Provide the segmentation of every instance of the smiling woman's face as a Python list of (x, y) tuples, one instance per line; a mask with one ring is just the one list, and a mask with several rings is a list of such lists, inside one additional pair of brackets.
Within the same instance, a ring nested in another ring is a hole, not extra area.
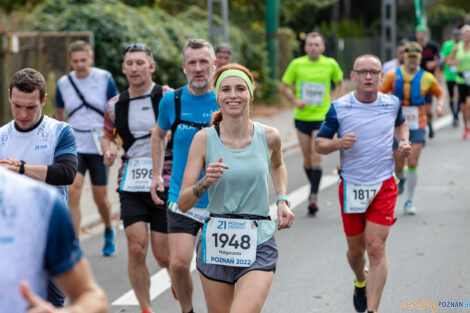
[(229, 76), (221, 82), (218, 94), (218, 103), (220, 104), (223, 113), (231, 115), (240, 115), (248, 112), (249, 104), (251, 100), (250, 92), (246, 83), (242, 78)]

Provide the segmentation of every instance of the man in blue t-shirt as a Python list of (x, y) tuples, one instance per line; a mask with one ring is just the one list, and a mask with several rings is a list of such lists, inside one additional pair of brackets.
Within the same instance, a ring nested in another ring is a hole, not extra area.
[(71, 43), (68, 51), (73, 71), (61, 77), (57, 83), (57, 90), (54, 105), (54, 115), (59, 120), (64, 120), (64, 108), (67, 112), (67, 120), (74, 129), (77, 144), (78, 172), (73, 183), (70, 187), (70, 207), (76, 234), (79, 233), (81, 219), (80, 200), (86, 171), (89, 170), (92, 187), (93, 198), (98, 208), (99, 213), (105, 225), (104, 237), (105, 241), (102, 251), (104, 256), (109, 256), (115, 251), (114, 234), (111, 224), (111, 203), (108, 198), (107, 190), (108, 168), (104, 164), (100, 143), (104, 121), (104, 112), (108, 101), (119, 93), (118, 92), (110, 72), (92, 66), (93, 62), (93, 52), (91, 47), (87, 42), (79, 40)]
[(107, 312), (108, 307), (105, 295), (94, 279), (91, 272), (88, 262), (84, 259), (74, 232), (69, 212), (63, 200), (54, 188), (22, 176), (15, 174), (0, 167), (0, 256), (0, 312), (24, 312), (28, 309), (35, 312), (56, 312), (51, 304), (44, 300), (47, 292), (48, 276), (52, 276), (70, 299), (70, 310), (78, 309), (82, 312)]
[[(64, 205), (68, 208), (68, 199), (67, 186), (73, 182), (77, 171), (77, 161), (75, 137), (70, 125), (45, 116), (41, 113), (47, 99), (45, 78), (34, 69), (26, 68), (15, 73), (12, 77), (8, 93), (14, 120), (0, 128), (0, 165), (12, 171), (46, 183), (57, 187), (61, 194), (64, 201)], [(51, 280), (48, 291), (48, 300), (57, 306), (62, 306), (64, 298)]]
[(156, 129), (152, 134), (153, 179), (150, 191), (154, 202), (158, 204), (164, 203), (157, 195), (156, 190), (164, 191), (162, 171), (168, 131), (172, 130), (173, 156), (173, 164), (169, 192), (167, 214), (170, 252), (170, 272), (174, 291), (180, 303), (183, 313), (193, 312), (192, 301), (192, 295), (193, 285), (190, 272), (190, 263), (192, 259), (197, 234), (207, 213), (205, 209), (208, 204), (208, 195), (204, 195), (194, 208), (187, 213), (183, 213), (176, 207), (189, 151), (193, 137), (200, 129), (209, 125), (213, 113), (219, 109), (210, 82), (216, 63), (215, 55), (212, 45), (207, 41), (200, 39), (191, 39), (186, 42), (183, 52), (183, 70), (189, 83), (179, 90), (165, 94), (159, 105), (159, 115)]

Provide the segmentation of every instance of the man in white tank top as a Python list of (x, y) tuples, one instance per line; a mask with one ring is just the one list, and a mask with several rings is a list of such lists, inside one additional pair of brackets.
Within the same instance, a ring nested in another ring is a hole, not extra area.
[(98, 208), (99, 213), (105, 225), (103, 255), (108, 256), (115, 252), (114, 235), (111, 223), (111, 203), (108, 198), (107, 191), (107, 183), (109, 168), (104, 165), (100, 142), (104, 120), (104, 113), (107, 101), (118, 94), (113, 78), (109, 72), (92, 66), (93, 62), (93, 52), (91, 46), (86, 41), (74, 41), (69, 47), (70, 63), (73, 71), (61, 77), (57, 83), (57, 90), (54, 105), (54, 115), (59, 120), (64, 120), (64, 108), (67, 112), (67, 120), (74, 129), (77, 144), (78, 172), (73, 183), (70, 187), (70, 197), (69, 202), (76, 233), (79, 232), (81, 219), (80, 200), (86, 172), (88, 169), (92, 186), (93, 198)]

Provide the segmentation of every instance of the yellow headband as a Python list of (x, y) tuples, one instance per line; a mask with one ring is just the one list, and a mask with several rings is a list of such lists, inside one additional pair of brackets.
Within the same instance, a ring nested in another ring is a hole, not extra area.
[(253, 98), (253, 85), (248, 75), (244, 72), (240, 70), (236, 69), (231, 69), (224, 71), (219, 77), (216, 83), (216, 85), (214, 91), (217, 100), (220, 87), (222, 80), (223, 80), (228, 77), (238, 77), (244, 80), (246, 83), (250, 92), (251, 97)]

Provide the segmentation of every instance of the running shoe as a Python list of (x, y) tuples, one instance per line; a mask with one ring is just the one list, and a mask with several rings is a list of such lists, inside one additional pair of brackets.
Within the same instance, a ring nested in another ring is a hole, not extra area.
[(409, 200), (405, 202), (404, 209), (404, 214), (407, 215), (415, 215), (416, 213), (416, 209), (413, 205), (411, 200)]
[(104, 256), (108, 256), (112, 255), (115, 251), (116, 249), (114, 241), (114, 231), (111, 229), (106, 229), (104, 233), (105, 243), (102, 250)]
[(357, 312), (365, 312), (367, 308), (366, 286), (360, 288), (355, 285), (354, 293), (353, 296), (353, 300), (354, 306)]
[(467, 139), (470, 133), (470, 127), (466, 127), (464, 130), (463, 135), (462, 133), (462, 138), (465, 139)]
[(317, 203), (315, 199), (311, 199), (308, 208), (308, 214), (311, 216), (315, 216), (317, 212), (319, 209), (317, 205)]

